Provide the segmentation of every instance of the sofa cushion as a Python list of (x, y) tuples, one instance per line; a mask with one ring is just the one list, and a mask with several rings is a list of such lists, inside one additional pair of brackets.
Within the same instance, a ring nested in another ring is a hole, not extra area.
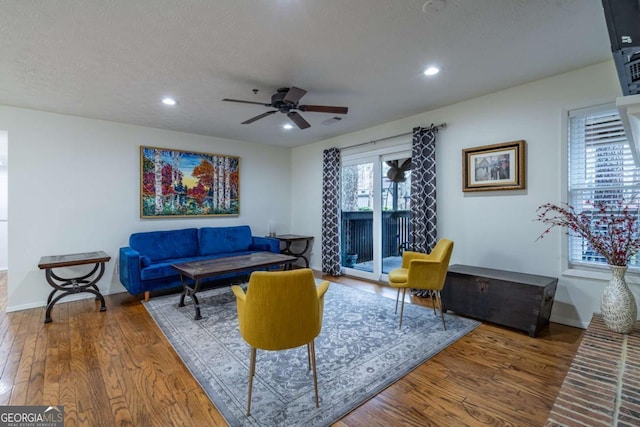
[(248, 249), (250, 251), (271, 251), (271, 247), (267, 244), (265, 243), (263, 244), (251, 244)]
[(130, 236), (129, 243), (130, 247), (139, 252), (141, 256), (147, 256), (153, 263), (161, 260), (193, 257), (198, 255), (198, 230), (195, 228), (184, 229), (135, 233)]
[[(205, 256), (201, 256), (186, 258), (172, 259), (164, 260), (160, 262), (154, 263), (146, 267), (141, 270), (141, 280), (148, 280), (180, 275), (179, 272), (171, 265), (190, 262), (210, 259), (225, 258), (234, 256), (245, 255), (253, 253), (249, 251), (243, 251), (241, 252)], [(226, 277), (229, 275), (223, 275), (220, 277)]]
[(203, 227), (198, 230), (199, 242), (199, 254), (202, 256), (215, 255), (215, 254), (247, 251), (252, 243), (252, 238), (250, 226), (235, 226), (233, 227)]
[(148, 280), (174, 276), (179, 276), (179, 272), (171, 266), (174, 264), (196, 261), (202, 258), (198, 257), (188, 257), (190, 258), (167, 259), (150, 265), (142, 269), (140, 274), (142, 280)]

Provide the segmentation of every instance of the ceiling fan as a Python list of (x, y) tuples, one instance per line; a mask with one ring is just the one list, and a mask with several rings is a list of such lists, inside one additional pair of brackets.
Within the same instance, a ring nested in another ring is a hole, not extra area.
[(266, 112), (242, 122), (242, 124), (249, 124), (278, 112), (284, 113), (298, 128), (303, 129), (310, 127), (310, 125), (296, 110), (307, 112), (315, 112), (335, 114), (345, 114), (349, 111), (347, 107), (312, 105), (299, 105), (298, 102), (308, 91), (295, 87), (289, 88), (280, 88), (271, 98), (271, 103), (266, 103), (225, 98), (223, 101), (262, 105), (266, 107), (276, 108), (274, 110)]
[(399, 160), (386, 161), (386, 163), (389, 167), (389, 170), (387, 172), (387, 178), (391, 181), (395, 183), (405, 182), (406, 178), (406, 172), (410, 170), (412, 165), (411, 158), (407, 158), (400, 164)]

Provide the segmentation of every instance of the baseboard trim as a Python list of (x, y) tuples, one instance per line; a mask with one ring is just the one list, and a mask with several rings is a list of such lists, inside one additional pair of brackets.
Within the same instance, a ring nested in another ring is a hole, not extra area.
[(583, 329), (587, 329), (591, 320), (585, 322), (574, 318), (569, 318), (551, 315), (550, 322), (561, 324), (578, 328)]
[[(6, 311), (7, 313), (26, 310), (31, 309), (42, 307), (46, 307), (47, 303), (45, 299), (41, 301), (21, 305), (11, 306), (7, 306)], [(66, 297), (57, 302), (56, 305), (82, 300), (87, 299), (94, 298), (95, 296), (89, 293), (80, 293), (76, 294), (73, 294)], [(123, 291), (113, 290), (108, 292), (100, 292), (104, 296), (120, 293)]]

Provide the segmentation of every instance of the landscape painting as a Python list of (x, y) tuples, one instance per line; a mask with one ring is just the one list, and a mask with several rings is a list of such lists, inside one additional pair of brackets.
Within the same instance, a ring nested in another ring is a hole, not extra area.
[(141, 218), (212, 216), (239, 216), (239, 157), (193, 152), (162, 148), (140, 146), (141, 168)]

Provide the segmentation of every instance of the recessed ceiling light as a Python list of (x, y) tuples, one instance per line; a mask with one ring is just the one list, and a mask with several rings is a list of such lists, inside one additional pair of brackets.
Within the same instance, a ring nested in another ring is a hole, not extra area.
[(170, 106), (176, 105), (177, 101), (175, 99), (166, 97), (168, 98), (164, 98), (162, 101), (163, 104)]
[(288, 130), (293, 128), (294, 127), (290, 124), (285, 124), (284, 123), (283, 128)]
[(440, 68), (435, 67), (431, 66), (433, 67), (428, 67), (424, 72), (425, 75), (428, 76), (432, 76), (438, 74), (440, 70), (438, 69)]

